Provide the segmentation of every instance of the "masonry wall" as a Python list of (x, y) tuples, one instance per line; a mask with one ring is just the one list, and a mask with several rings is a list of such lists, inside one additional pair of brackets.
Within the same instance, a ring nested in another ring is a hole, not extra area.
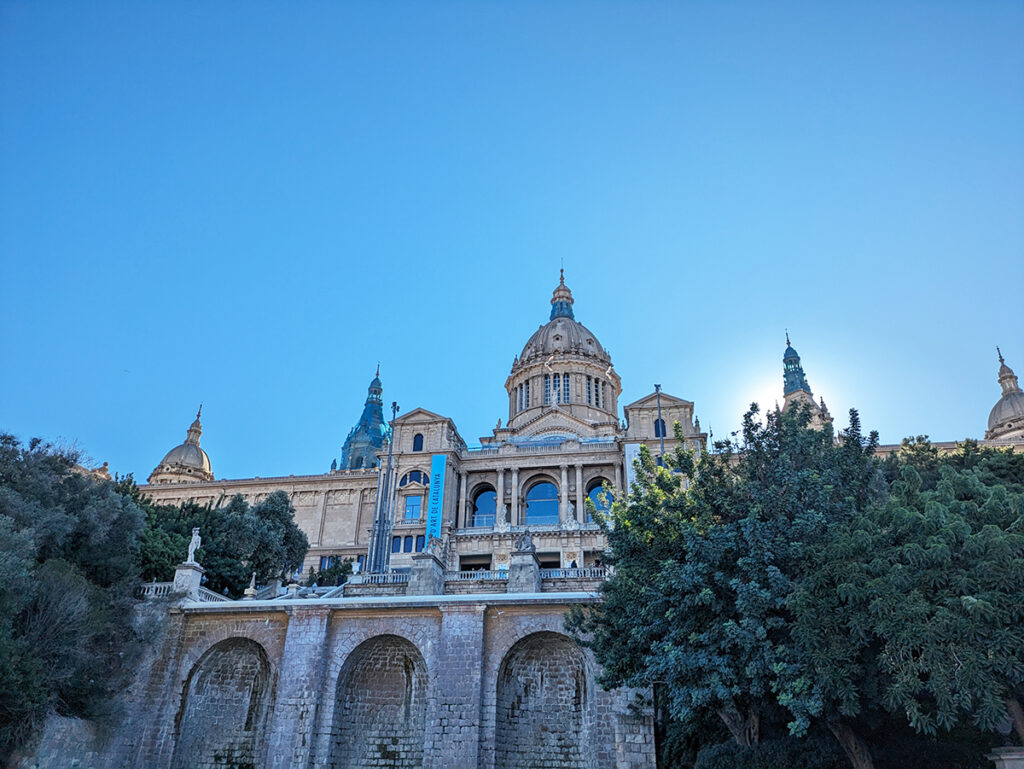
[(128, 766), (176, 769), (187, 767), (252, 767), (256, 769), (345, 769), (352, 767), (455, 769), (551, 768), (646, 769), (654, 766), (653, 719), (617, 705), (624, 697), (599, 689), (594, 659), (564, 634), (563, 616), (570, 602), (593, 600), (583, 596), (469, 595), (311, 601), (307, 600), (185, 605), (165, 613), (137, 683), (125, 694), (123, 719), (100, 736), (89, 724), (54, 719), (34, 755), (20, 762), (21, 769), (111, 769)]

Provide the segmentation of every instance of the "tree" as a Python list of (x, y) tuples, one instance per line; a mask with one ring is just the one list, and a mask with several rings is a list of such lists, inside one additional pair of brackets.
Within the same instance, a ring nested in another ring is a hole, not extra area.
[(80, 468), (78, 453), (33, 440), (25, 447), (13, 436), (0, 433), (0, 660), (0, 761), (4, 761), (31, 737), (50, 713), (94, 719), (108, 715), (115, 695), (129, 680), (139, 647), (131, 622), (133, 595), (138, 582), (138, 544), (145, 518), (135, 502), (110, 483)]
[(253, 571), (261, 583), (300, 569), (308, 547), (308, 539), (294, 522), (294, 509), (285, 491), (275, 491), (251, 508), (241, 495), (235, 495), (223, 505), (202, 505), (190, 501), (178, 507), (152, 504), (129, 479), (131, 492), (146, 512), (147, 527), (142, 539), (143, 579), (165, 581), (172, 579), (174, 567), (184, 559), (192, 528), (199, 527), (203, 543), (196, 556), (206, 571), (206, 586), (210, 589), (239, 597), (248, 585)]
[[(764, 721), (785, 721), (783, 706), (794, 714), (790, 728), (796, 736), (806, 733), (813, 717), (829, 727), (856, 766), (858, 751), (871, 763), (868, 749), (835, 701), (821, 702), (811, 685), (805, 652), (794, 635), (793, 595), (812, 567), (807, 555), (826, 544), (833, 529), (886, 494), (873, 454), (878, 436), (863, 437), (856, 411), (851, 411), (849, 427), (836, 440), (830, 425), (812, 430), (807, 408), (768, 413), (761, 422), (755, 405), (745, 416), (740, 442), (720, 442), (717, 452), (696, 457), (679, 450), (659, 469), (643, 450), (629, 504), (618, 499), (604, 523), (615, 573), (603, 586), (603, 603), (592, 609), (573, 612), (568, 623), (606, 669), (602, 682), (608, 687), (658, 685), (666, 691), (673, 719), (704, 724), (713, 716), (721, 720), (740, 747), (758, 743)], [(693, 479), (687, 489), (680, 476)]]

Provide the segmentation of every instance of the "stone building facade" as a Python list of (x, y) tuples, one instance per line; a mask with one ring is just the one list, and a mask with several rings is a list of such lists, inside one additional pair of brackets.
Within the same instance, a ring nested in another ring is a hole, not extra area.
[[(446, 568), (455, 571), (507, 569), (515, 538), (527, 528), (533, 535), (542, 568), (588, 567), (598, 563), (605, 543), (598, 527), (588, 515), (587, 500), (603, 509), (612, 495), (626, 488), (633, 461), (643, 443), (655, 453), (674, 450), (678, 442), (672, 425), (679, 421), (687, 448), (705, 448), (707, 437), (694, 417), (693, 402), (658, 391), (621, 408), (626, 420), (620, 421), (621, 381), (609, 355), (592, 331), (575, 319), (574, 299), (562, 276), (552, 295), (548, 320), (532, 334), (514, 360), (504, 386), (508, 400), (507, 419), (471, 447), (450, 418), (419, 407), (399, 416), (388, 427), (381, 419), (383, 389), (379, 374), (371, 381), (363, 414), (346, 441), (341, 464), (324, 474), (214, 481), (206, 454), (204, 470), (178, 467), (178, 474), (168, 473), (166, 458), (141, 489), (157, 502), (175, 504), (191, 500), (215, 505), (239, 493), (252, 503), (281, 488), (290, 494), (297, 518), (311, 545), (303, 571), (324, 566), (333, 558), (349, 558), (361, 565), (365, 561), (374, 520), (385, 501), (393, 522), (388, 546), (391, 570), (409, 570), (414, 555), (424, 550), (431, 535), (446, 542)], [(378, 500), (390, 452), (393, 464), (389, 500)], [(189, 431), (198, 450), (199, 419)], [(182, 454), (192, 446), (187, 441), (167, 456)]]

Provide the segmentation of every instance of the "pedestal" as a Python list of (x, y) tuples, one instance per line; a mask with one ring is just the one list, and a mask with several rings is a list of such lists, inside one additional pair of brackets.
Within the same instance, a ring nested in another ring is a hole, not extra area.
[(444, 566), (438, 557), (432, 553), (422, 552), (412, 556), (412, 565), (410, 577), (406, 592), (407, 595), (442, 595), (444, 590)]
[(173, 594), (184, 594), (189, 600), (197, 600), (202, 578), (205, 571), (198, 563), (186, 562), (176, 566), (173, 584)]
[(541, 583), (540, 566), (535, 551), (513, 551), (510, 556), (509, 573), (507, 592), (512, 593), (541, 593)]
[(992, 752), (985, 757), (994, 762), (997, 769), (1024, 769), (1024, 747), (1012, 747), (1006, 747), (994, 748)]

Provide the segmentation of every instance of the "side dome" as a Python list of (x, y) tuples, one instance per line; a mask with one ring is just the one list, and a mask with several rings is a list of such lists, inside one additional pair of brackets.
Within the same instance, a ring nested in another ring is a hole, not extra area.
[(1006, 363), (998, 347), (1000, 365), (998, 380), (1002, 388), (1002, 395), (990, 411), (985, 439), (1024, 438), (1024, 395), (1019, 386), (1017, 377), (1013, 371)]
[(202, 433), (201, 420), (201, 405), (195, 420), (188, 429), (185, 442), (169, 451), (149, 476), (148, 483), (155, 484), (200, 482), (214, 480), (211, 463), (208, 454), (200, 447), (199, 442)]

